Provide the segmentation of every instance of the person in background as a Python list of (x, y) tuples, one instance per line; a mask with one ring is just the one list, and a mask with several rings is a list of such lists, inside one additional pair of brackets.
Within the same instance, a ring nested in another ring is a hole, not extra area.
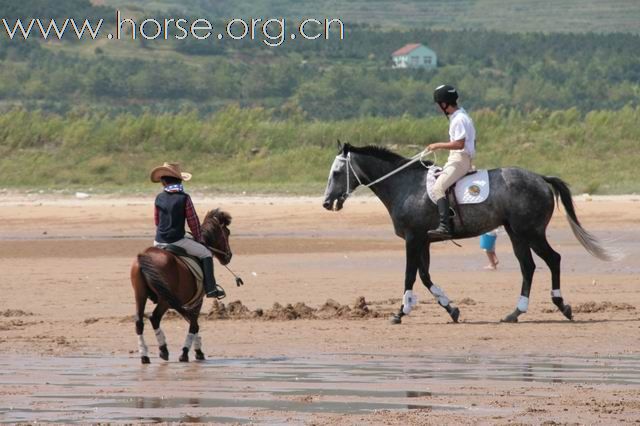
[(493, 230), (484, 234), (480, 238), (480, 248), (484, 250), (488, 258), (489, 264), (483, 268), (485, 269), (490, 270), (496, 270), (499, 263), (499, 261), (495, 251), (495, 245), (497, 238), (497, 230)]

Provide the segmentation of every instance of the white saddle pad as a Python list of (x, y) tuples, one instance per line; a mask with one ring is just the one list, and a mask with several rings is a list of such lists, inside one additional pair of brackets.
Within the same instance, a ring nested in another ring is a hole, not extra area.
[[(455, 188), (455, 195), (458, 204), (474, 204), (483, 202), (488, 198), (490, 191), (488, 172), (485, 168), (473, 174), (464, 177), (457, 181)], [(436, 204), (436, 200), (433, 191), (433, 186), (442, 168), (435, 166), (429, 168), (427, 176), (427, 191), (431, 200)]]

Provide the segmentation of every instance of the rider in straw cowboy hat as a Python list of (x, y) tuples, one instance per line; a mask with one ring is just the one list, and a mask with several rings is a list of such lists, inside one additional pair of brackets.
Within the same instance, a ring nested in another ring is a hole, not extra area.
[[(215, 281), (212, 253), (203, 244), (200, 222), (190, 196), (184, 192), (182, 182), (191, 180), (191, 173), (182, 172), (179, 164), (165, 163), (163, 165), (152, 170), (150, 177), (153, 183), (162, 183), (164, 189), (155, 199), (155, 223), (157, 228), (154, 246), (163, 248), (171, 244), (185, 249), (188, 253), (201, 259), (203, 267), (205, 292), (207, 297), (221, 297), (223, 293)], [(185, 238), (185, 220), (193, 234), (193, 239)]]
[(465, 110), (457, 105), (458, 94), (456, 89), (449, 85), (441, 85), (434, 90), (434, 101), (449, 120), (449, 142), (434, 143), (427, 146), (427, 150), (432, 152), (441, 149), (450, 150), (448, 159), (434, 185), (433, 190), (437, 203), (440, 220), (438, 228), (429, 231), (428, 235), (433, 237), (444, 238), (452, 237), (453, 231), (453, 225), (450, 219), (449, 202), (446, 196), (446, 190), (462, 177), (472, 170), (472, 160), (475, 155), (475, 130), (473, 122)]

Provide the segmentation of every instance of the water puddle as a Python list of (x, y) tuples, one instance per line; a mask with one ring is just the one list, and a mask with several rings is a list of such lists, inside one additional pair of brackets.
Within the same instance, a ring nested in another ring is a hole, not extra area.
[(449, 357), (417, 356), (398, 356), (379, 354), (327, 354), (314, 357), (211, 359), (204, 362), (184, 364), (153, 359), (151, 365), (141, 366), (137, 358), (64, 357), (60, 358), (0, 357), (0, 422), (20, 422), (49, 421), (62, 423), (111, 421), (120, 422), (191, 422), (246, 423), (256, 421), (256, 412), (274, 416), (276, 424), (292, 416), (297, 421), (318, 413), (352, 414), (369, 413), (379, 410), (421, 410), (462, 412), (470, 410), (497, 410), (490, 407), (469, 407), (468, 398), (487, 396), (484, 390), (472, 391), (474, 383), (567, 384), (640, 386), (640, 357), (607, 358), (526, 356), (517, 357), (495, 356)]

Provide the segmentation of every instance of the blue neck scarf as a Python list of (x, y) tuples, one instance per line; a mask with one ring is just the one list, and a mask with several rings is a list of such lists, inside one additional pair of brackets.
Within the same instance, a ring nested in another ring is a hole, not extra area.
[(182, 184), (171, 184), (173, 185), (168, 185), (164, 187), (164, 191), (170, 193), (184, 192), (184, 188)]

